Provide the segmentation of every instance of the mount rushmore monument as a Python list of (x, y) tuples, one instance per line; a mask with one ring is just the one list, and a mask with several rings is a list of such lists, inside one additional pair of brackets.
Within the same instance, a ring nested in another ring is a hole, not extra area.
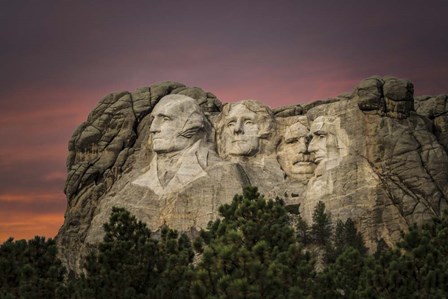
[(113, 206), (124, 207), (156, 233), (164, 225), (193, 235), (217, 217), (219, 206), (228, 202), (247, 185), (254, 185), (267, 198), (282, 198), (287, 206), (300, 211), (301, 216), (310, 224), (314, 208), (319, 201), (324, 202), (333, 219), (352, 219), (362, 233), (367, 245), (373, 249), (380, 238), (392, 246), (400, 237), (400, 231), (404, 231), (413, 223), (421, 224), (438, 215), (448, 206), (448, 95), (414, 97), (412, 82), (392, 77), (371, 77), (360, 82), (352, 93), (304, 105), (295, 105), (272, 109), (253, 99), (223, 104), (211, 93), (174, 82), (165, 82), (131, 92), (114, 93), (105, 97), (78, 128), (69, 142), (68, 173), (65, 190), (68, 202), (64, 223), (57, 237), (63, 261), (72, 269), (79, 269), (82, 257), (104, 237), (102, 224), (107, 222)]

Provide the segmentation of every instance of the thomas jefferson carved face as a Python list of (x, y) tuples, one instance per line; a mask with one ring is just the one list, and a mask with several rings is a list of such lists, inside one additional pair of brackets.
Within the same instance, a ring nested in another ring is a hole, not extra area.
[(281, 166), (285, 173), (290, 177), (298, 179), (306, 178), (313, 174), (316, 167), (316, 165), (313, 161), (313, 157), (308, 150), (308, 144), (310, 139), (308, 127), (299, 122), (297, 122), (286, 129), (283, 139), (278, 149), (278, 159)]
[(167, 153), (179, 151), (189, 147), (195, 143), (202, 136), (199, 133), (204, 126), (204, 121), (201, 109), (195, 99), (181, 95), (168, 95), (161, 99), (152, 112), (153, 121), (150, 128), (150, 132), (152, 137), (152, 148), (157, 153)]
[(259, 150), (259, 127), (257, 123), (257, 117), (256, 113), (248, 109), (245, 105), (239, 104), (232, 108), (226, 118), (224, 131), (228, 139), (226, 151), (231, 155), (250, 156), (256, 154)]
[(314, 163), (319, 164), (323, 161), (329, 159), (333, 159), (338, 157), (338, 141), (331, 123), (325, 117), (321, 116), (316, 118), (311, 125), (310, 131), (312, 138), (310, 143), (308, 149), (310, 153), (314, 154)]
[(275, 132), (275, 121), (271, 110), (267, 107), (262, 105), (258, 102), (253, 100), (245, 100), (238, 103), (231, 103), (224, 105), (221, 115), (217, 122), (217, 140), (218, 150), (221, 156), (225, 158), (235, 158), (256, 156), (259, 153), (264, 153), (272, 151), (274, 147), (271, 139)]

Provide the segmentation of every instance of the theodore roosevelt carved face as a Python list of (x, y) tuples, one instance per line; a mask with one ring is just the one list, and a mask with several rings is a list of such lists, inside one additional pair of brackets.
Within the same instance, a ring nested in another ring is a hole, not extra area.
[(309, 152), (308, 147), (311, 137), (309, 134), (309, 130), (304, 124), (297, 122), (286, 128), (282, 141), (279, 146), (278, 151), (278, 160), (283, 170), (287, 176), (297, 179), (309, 178), (313, 174), (316, 167), (313, 155)]
[(272, 133), (273, 127), (273, 119), (272, 114), (268, 108), (261, 105), (257, 101), (247, 100), (239, 103), (228, 104), (224, 106), (220, 121), (218, 123), (218, 148), (221, 155), (226, 156), (254, 156), (262, 150), (261, 140), (267, 138)]
[(153, 119), (150, 128), (153, 149), (156, 153), (160, 154), (180, 151), (191, 146), (204, 135), (204, 116), (195, 99), (182, 95), (168, 95), (161, 99), (152, 112)]

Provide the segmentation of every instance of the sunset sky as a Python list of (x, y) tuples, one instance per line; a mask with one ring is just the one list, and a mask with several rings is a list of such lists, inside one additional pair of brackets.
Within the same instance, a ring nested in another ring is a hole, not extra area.
[(165, 80), (179, 81), (189, 86), (197, 86), (213, 93), (224, 102), (253, 98), (273, 107), (328, 98), (353, 89), (360, 80), (373, 75), (391, 75), (412, 80), (416, 95), (448, 93), (448, 0), (364, 1), (282, 1), (136, 1), (44, 1), (0, 0), (0, 161), (0, 242), (12, 236), (18, 239), (42, 235), (53, 238), (63, 221), (66, 201), (63, 189), (66, 176), (65, 162), (68, 141), (75, 128), (84, 121), (100, 99), (109, 93), (124, 90), (131, 90)]

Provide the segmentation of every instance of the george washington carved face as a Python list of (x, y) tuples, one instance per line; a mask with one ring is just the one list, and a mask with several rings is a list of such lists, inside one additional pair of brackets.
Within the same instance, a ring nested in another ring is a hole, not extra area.
[(200, 107), (194, 99), (183, 95), (168, 95), (161, 99), (152, 112), (152, 123), (150, 127), (150, 131), (152, 140), (152, 148), (157, 153), (167, 153), (179, 151), (189, 147), (202, 137), (204, 132), (204, 118)]

